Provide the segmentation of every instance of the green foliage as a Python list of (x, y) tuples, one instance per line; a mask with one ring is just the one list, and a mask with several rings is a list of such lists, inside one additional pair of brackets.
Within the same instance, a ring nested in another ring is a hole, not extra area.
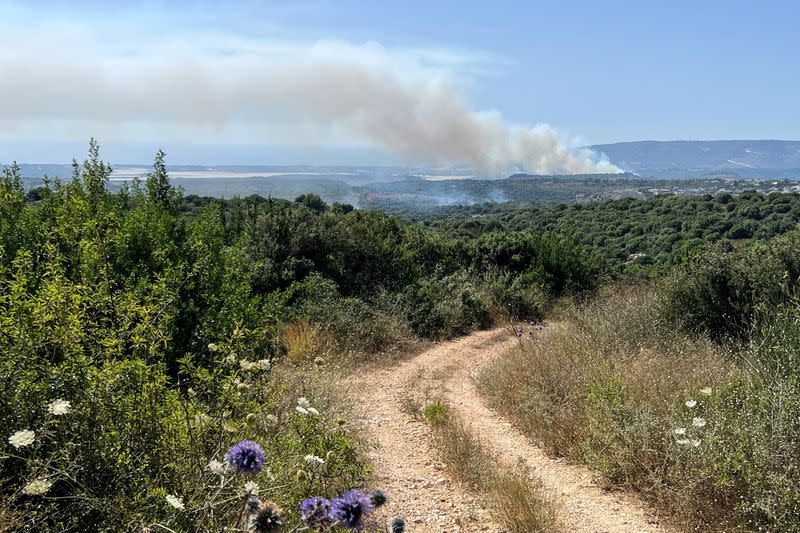
[(444, 403), (440, 401), (436, 401), (423, 406), (422, 413), (426, 420), (432, 425), (436, 426), (445, 424), (449, 420), (451, 415), (450, 408)]
[(483, 280), (483, 287), (488, 293), (494, 313), (501, 315), (506, 315), (513, 320), (528, 319), (540, 320), (544, 318), (545, 313), (550, 304), (550, 300), (545, 290), (540, 284), (535, 275), (529, 274), (517, 275), (499, 270), (487, 272)]
[(662, 307), (667, 318), (694, 333), (706, 333), (717, 339), (730, 338), (746, 338), (753, 329), (756, 314), (769, 312), (796, 292), (800, 278), (800, 239), (797, 234), (790, 234), (767, 242), (728, 252), (719, 250), (702, 255), (674, 273), (664, 284), (662, 292)]
[[(252, 288), (252, 268), (244, 241), (229, 242), (224, 208), (212, 203), (189, 219), (178, 212), (182, 194), (169, 184), (162, 152), (158, 155), (144, 193), (136, 182), (125, 198), (104, 190), (111, 168), (100, 160), (98, 144), (91, 142), (88, 161), (74, 165), (74, 180), (46, 189), (37, 204), (26, 204), (15, 165), (7, 169), (0, 183), (0, 228), (14, 228), (9, 239), (4, 231), (0, 261), (0, 423), (6, 430), (0, 452), (0, 505), (3, 514), (25, 520), (11, 527), (26, 531), (119, 531), (159, 524), (178, 531), (212, 531), (241, 526), (243, 474), (228, 473), (223, 480), (206, 469), (210, 459), (220, 460), (229, 446), (246, 437), (259, 441), (268, 453), (270, 470), (254, 476), (265, 495), (292, 510), (286, 520), (297, 523), (296, 504), (311, 492), (339, 491), (362, 484), (367, 472), (351, 436), (333, 420), (334, 404), (320, 402), (320, 415), (301, 415), (293, 409), (299, 394), (329, 396), (313, 373), (287, 375), (279, 360), (278, 318)], [(8, 439), (24, 429), (35, 432), (33, 442), (15, 447)], [(165, 496), (176, 495), (184, 502), (183, 511), (170, 507)], [(316, 468), (303, 458), (310, 453), (326, 459)], [(52, 405), (62, 405), (62, 412), (52, 412)]]
[(327, 207), (327, 206), (320, 196), (316, 194), (304, 194), (295, 198), (295, 202), (299, 203), (305, 206), (314, 211), (319, 212), (323, 212)]
[(572, 241), (602, 258), (615, 274), (636, 276), (664, 274), (673, 266), (679, 265), (702, 252), (710, 244), (744, 240), (765, 240), (793, 231), (800, 220), (800, 195), (796, 193), (780, 193), (760, 194), (750, 191), (734, 196), (728, 193), (697, 196), (663, 195), (644, 200), (628, 198), (569, 205), (563, 204), (528, 203), (485, 204), (437, 209), (422, 216), (423, 220), (446, 235), (461, 237), (475, 237), (490, 231), (518, 231), (549, 232)]
[(437, 280), (423, 279), (408, 287), (404, 295), (411, 325), (416, 334), (428, 338), (447, 337), (464, 334), (475, 329), (483, 329), (492, 324), (492, 318), (486, 305), (475, 287), (463, 272)]

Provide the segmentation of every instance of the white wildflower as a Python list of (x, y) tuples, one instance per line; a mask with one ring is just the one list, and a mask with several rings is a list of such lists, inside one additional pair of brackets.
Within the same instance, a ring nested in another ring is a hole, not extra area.
[(214, 459), (209, 461), (207, 466), (207, 470), (213, 474), (221, 476), (225, 474), (228, 469), (228, 464)]
[(675, 429), (674, 432), (675, 435), (682, 436), (686, 434), (686, 428), (681, 427)]
[(266, 371), (270, 369), (271, 367), (271, 362), (267, 359), (261, 359), (256, 362), (257, 365), (261, 370)]
[(59, 416), (64, 415), (70, 412), (71, 408), (71, 402), (66, 400), (61, 399), (57, 399), (48, 404), (47, 409), (49, 413), (55, 416)]
[(207, 346), (210, 352), (216, 352), (218, 349), (218, 345), (217, 345), (214, 343), (209, 343)]
[(701, 442), (701, 440), (699, 439), (692, 439), (691, 441), (691, 445), (696, 448), (700, 446)]
[(224, 360), (227, 364), (232, 365), (236, 364), (237, 360), (236, 355), (232, 353), (226, 356)]
[(249, 482), (245, 483), (244, 488), (246, 494), (258, 495), (260, 489), (259, 484), (253, 481), (247, 481)]
[(685, 403), (686, 407), (690, 408), (690, 409), (695, 407), (697, 403), (697, 401), (695, 400), (687, 400)]
[(706, 396), (708, 396), (712, 395), (713, 391), (711, 387), (707, 387), (700, 389), (700, 393)]
[(692, 423), (693, 426), (700, 428), (704, 427), (707, 423), (705, 419), (700, 417), (694, 417)]
[(169, 505), (177, 510), (184, 510), (185, 506), (183, 500), (178, 496), (170, 494), (166, 496), (166, 500)]
[(304, 457), (304, 459), (307, 463), (312, 464), (317, 464), (322, 465), (325, 461), (320, 457), (315, 455), (309, 454)]
[(20, 430), (11, 435), (8, 439), (8, 441), (13, 447), (17, 449), (31, 445), (35, 439), (35, 432), (31, 430), (26, 429), (24, 430)]
[(38, 496), (43, 495), (48, 492), (51, 487), (52, 487), (53, 483), (47, 479), (41, 478), (37, 478), (25, 485), (22, 491), (25, 495)]
[(680, 445), (688, 445), (692, 442), (688, 439), (686, 438), (676, 439), (676, 443)]
[(310, 414), (315, 416), (319, 416), (319, 411), (313, 407), (311, 405), (307, 398), (303, 397), (300, 397), (297, 402), (296, 411), (301, 414)]

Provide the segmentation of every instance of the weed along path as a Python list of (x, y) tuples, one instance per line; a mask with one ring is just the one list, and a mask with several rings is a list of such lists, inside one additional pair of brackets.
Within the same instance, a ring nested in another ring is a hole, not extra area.
[(524, 461), (542, 481), (543, 488), (561, 509), (565, 532), (609, 533), (669, 533), (669, 529), (659, 523), (652, 511), (630, 494), (606, 491), (595, 482), (595, 475), (586, 469), (549, 457), (503, 418), (487, 407), (476, 388), (475, 379), (481, 366), (513, 348), (517, 340), (507, 328), (479, 332), (453, 341), (441, 343), (411, 358), (390, 366), (367, 370), (352, 382), (352, 394), (360, 406), (368, 436), (375, 445), (371, 458), (375, 467), (375, 485), (386, 489), (391, 499), (388, 512), (406, 517), (409, 532), (502, 532), (507, 530), (492, 518), (490, 503), (449, 478), (431, 443), (428, 423), (417, 414), (421, 406), (430, 401), (443, 400), (460, 415), (485, 448), (500, 460), (510, 465), (520, 460)]

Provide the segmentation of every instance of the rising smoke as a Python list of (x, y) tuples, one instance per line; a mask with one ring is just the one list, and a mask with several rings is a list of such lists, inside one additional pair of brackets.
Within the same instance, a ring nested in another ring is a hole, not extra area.
[[(236, 124), (280, 138), (281, 130), (292, 131), (293, 141), (303, 142), (304, 131), (310, 136), (346, 136), (406, 157), (435, 164), (464, 164), (496, 176), (517, 169), (535, 173), (607, 173), (619, 170), (587, 149), (570, 149), (549, 126), (520, 127), (507, 124), (497, 112), (473, 112), (457, 88), (456, 78), (445, 70), (427, 67), (407, 58), (399, 58), (378, 45), (357, 46), (327, 41), (313, 45), (238, 49), (224, 53), (203, 53), (180, 47), (172, 51), (152, 47), (132, 53), (103, 53), (92, 47), (56, 43), (26, 47), (27, 53), (0, 41), (0, 127), (9, 128), (24, 122), (89, 124), (104, 128), (129, 123), (152, 123), (186, 130), (206, 126), (222, 131)], [(265, 139), (249, 139), (256, 144)]]

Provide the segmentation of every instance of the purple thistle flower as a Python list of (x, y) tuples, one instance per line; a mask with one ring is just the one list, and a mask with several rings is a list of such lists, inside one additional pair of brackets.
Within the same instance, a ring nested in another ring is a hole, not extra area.
[(372, 505), (367, 497), (363, 492), (354, 489), (346, 492), (332, 501), (331, 517), (339, 523), (339, 524), (352, 530), (359, 531), (363, 530), (363, 518), (369, 515), (373, 510)]
[(322, 497), (316, 496), (307, 499), (302, 502), (300, 507), (302, 520), (308, 527), (318, 527), (326, 525), (331, 519), (331, 501)]
[(260, 471), (265, 461), (265, 453), (261, 446), (252, 440), (243, 440), (229, 449), (225, 456), (228, 463), (240, 471), (251, 473), (256, 473)]

